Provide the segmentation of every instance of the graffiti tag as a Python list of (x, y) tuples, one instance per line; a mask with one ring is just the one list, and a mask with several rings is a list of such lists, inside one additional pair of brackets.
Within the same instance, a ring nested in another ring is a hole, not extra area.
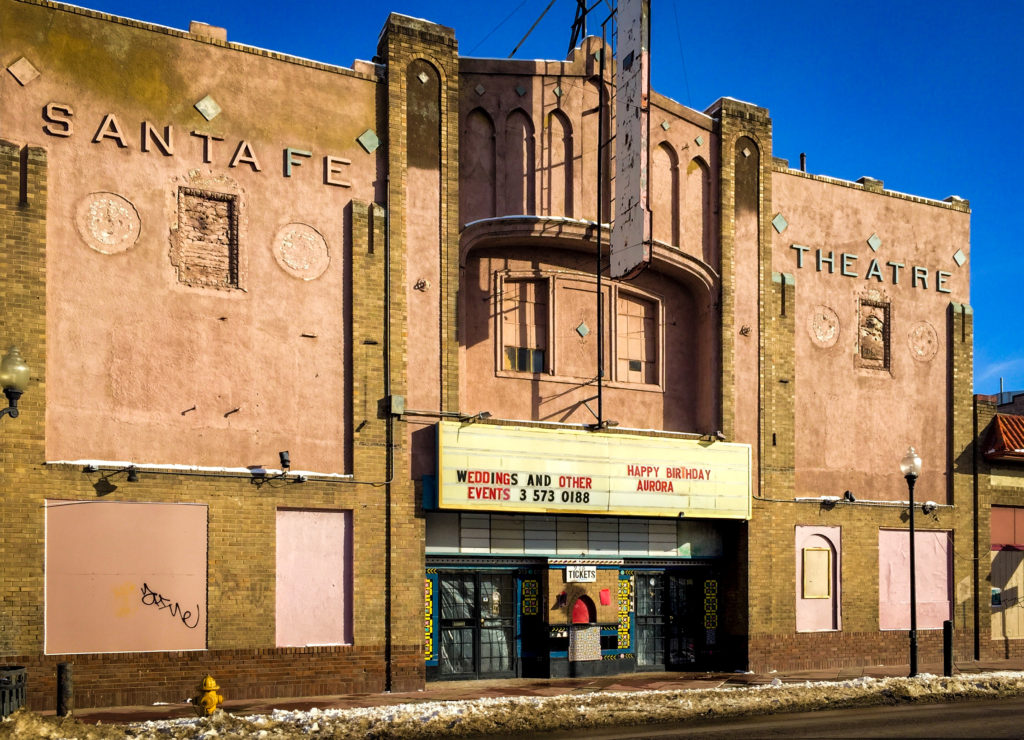
[(160, 610), (167, 609), (172, 616), (179, 618), (182, 623), (189, 629), (195, 629), (198, 625), (200, 617), (199, 614), (199, 604), (196, 605), (195, 618), (195, 623), (189, 623), (193, 616), (192, 612), (188, 610), (182, 609), (178, 602), (172, 602), (166, 597), (154, 591), (145, 582), (141, 588), (142, 596), (142, 604), (149, 606), (157, 606)]

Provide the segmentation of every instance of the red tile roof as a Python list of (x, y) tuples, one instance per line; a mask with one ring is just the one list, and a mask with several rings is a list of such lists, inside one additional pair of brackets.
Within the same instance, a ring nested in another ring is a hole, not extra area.
[(996, 414), (990, 427), (982, 452), (987, 460), (1013, 460), (1024, 461), (1024, 416), (1011, 414)]

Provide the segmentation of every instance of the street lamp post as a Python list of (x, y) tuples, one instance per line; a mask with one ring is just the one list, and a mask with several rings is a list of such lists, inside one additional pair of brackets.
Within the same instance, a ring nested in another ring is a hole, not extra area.
[(921, 470), (922, 461), (915, 451), (912, 445), (900, 462), (900, 468), (907, 482), (909, 497), (909, 508), (910, 602), (910, 664), (909, 677), (917, 676), (918, 655), (917, 634), (915, 541), (914, 496), (914, 487)]

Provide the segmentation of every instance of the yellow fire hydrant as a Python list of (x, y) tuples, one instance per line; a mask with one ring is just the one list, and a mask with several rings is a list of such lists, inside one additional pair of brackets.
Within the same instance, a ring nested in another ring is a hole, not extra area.
[(208, 716), (213, 714), (220, 706), (224, 702), (224, 697), (216, 692), (221, 689), (211, 675), (207, 675), (199, 687), (197, 695), (193, 697), (191, 701), (197, 714), (201, 716)]

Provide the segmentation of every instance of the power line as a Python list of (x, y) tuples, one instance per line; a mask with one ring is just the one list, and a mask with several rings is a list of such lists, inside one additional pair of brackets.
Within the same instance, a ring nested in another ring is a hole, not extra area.
[(677, 3), (673, 0), (672, 4), (675, 23), (675, 27), (680, 56), (687, 96), (687, 105), (692, 107), (692, 96), (691, 96), (682, 43), (677, 8)]
[(519, 42), (509, 55), (509, 58), (512, 58), (550, 9), (554, 4), (556, 0), (550, 0), (548, 5)]
[(490, 31), (471, 49), (466, 54), (471, 54), (475, 51), (503, 25), (525, 5), (528, 0), (522, 0), (516, 8), (511, 12)]

